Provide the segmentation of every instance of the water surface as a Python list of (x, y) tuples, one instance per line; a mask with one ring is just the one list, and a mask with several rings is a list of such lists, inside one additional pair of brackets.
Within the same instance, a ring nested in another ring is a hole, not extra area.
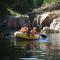
[[(56, 59), (60, 60), (60, 56), (56, 53), (60, 52), (60, 51), (56, 50), (53, 50), (49, 47), (51, 47), (51, 43), (47, 40), (49, 39), (44, 38), (46, 39), (32, 40), (34, 41), (28, 40), (17, 40), (13, 35), (15, 31), (16, 30), (11, 29), (13, 30), (7, 29), (9, 30), (4, 29), (6, 30), (2, 29), (4, 30), (0, 30), (0, 60), (58, 60)], [(7, 34), (5, 33), (11, 33), (11, 35)], [(16, 44), (15, 45), (15, 43), (16, 43)]]

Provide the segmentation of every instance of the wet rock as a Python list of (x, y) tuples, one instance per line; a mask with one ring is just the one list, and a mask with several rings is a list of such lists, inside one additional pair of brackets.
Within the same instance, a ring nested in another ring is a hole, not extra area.
[(44, 11), (48, 11), (59, 10), (60, 8), (60, 4), (57, 3), (57, 4), (50, 5), (42, 9)]
[(6, 20), (7, 20), (6, 26), (10, 28), (11, 27), (16, 28), (20, 28), (23, 24), (27, 24), (28, 22), (28, 18), (30, 17), (22, 15), (20, 16), (8, 16)]
[(44, 5), (44, 4), (40, 7), (38, 9), (34, 9), (35, 12), (39, 12), (42, 13), (47, 11), (51, 11), (50, 12), (55, 10), (59, 10), (60, 8), (60, 3), (53, 3), (55, 4)]
[(49, 27), (51, 23), (52, 23), (54, 19), (56, 19), (60, 17), (60, 10), (54, 10), (56, 11), (42, 13), (43, 14), (37, 14), (36, 18), (34, 19), (35, 23), (42, 25), (42, 27), (48, 26)]
[(50, 29), (54, 30), (59, 31), (60, 25), (60, 18), (56, 18), (58, 19), (54, 19), (52, 23), (50, 25)]
[(38, 24), (39, 24), (43, 26), (43, 27), (47, 26), (51, 26), (50, 25), (54, 18), (57, 18), (58, 15), (57, 15), (52, 12), (46, 12), (40, 15), (36, 15), (38, 16), (34, 19), (38, 21), (36, 21), (37, 23)]

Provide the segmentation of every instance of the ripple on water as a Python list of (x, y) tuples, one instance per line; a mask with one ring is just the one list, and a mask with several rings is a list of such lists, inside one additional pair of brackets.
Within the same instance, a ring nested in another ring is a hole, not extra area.
[(18, 58), (21, 60), (44, 60), (46, 59), (42, 59), (34, 58)]

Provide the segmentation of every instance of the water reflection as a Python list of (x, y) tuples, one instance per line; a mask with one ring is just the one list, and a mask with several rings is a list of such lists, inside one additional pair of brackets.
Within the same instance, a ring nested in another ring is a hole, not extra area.
[[(51, 44), (48, 40), (48, 39), (45, 38), (43, 39), (40, 38), (39, 40), (32, 40), (34, 41), (28, 40), (16, 40), (16, 45), (14, 45), (14, 39), (15, 39), (13, 35), (11, 36), (10, 34), (7, 38), (7, 35), (6, 37), (2, 37), (3, 34), (1, 34), (0, 39), (0, 60), (58, 60), (56, 59), (60, 60), (60, 54), (59, 56), (60, 52), (59, 54), (60, 51), (51, 49)], [(0, 31), (0, 33), (1, 33), (1, 32)], [(12, 44), (11, 45), (11, 43), (12, 43)], [(58, 53), (58, 54), (57, 55), (57, 53)]]
[[(42, 59), (40, 60), (45, 60), (47, 55), (47, 48), (46, 50), (47, 46), (47, 42), (45, 41), (42, 43), (40, 39), (38, 40), (32, 40), (34, 41), (27, 40), (23, 41), (25, 40), (20, 40), (20, 44), (18, 40), (17, 42), (17, 47), (20, 48), (21, 52), (20, 50), (21, 54), (20, 52), (21, 56), (19, 56), (19, 59), (26, 60), (24, 59), (29, 60), (30, 57), (31, 60), (35, 60), (33, 59), (37, 60)], [(21, 49), (22, 49), (22, 50), (21, 51)]]

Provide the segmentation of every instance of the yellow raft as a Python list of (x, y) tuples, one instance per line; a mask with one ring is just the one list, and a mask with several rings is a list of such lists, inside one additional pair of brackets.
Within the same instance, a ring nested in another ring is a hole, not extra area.
[(18, 38), (26, 39), (31, 40), (37, 40), (41, 37), (38, 35), (31, 36), (33, 35), (31, 34), (26, 34), (22, 33), (24, 34), (17, 33), (16, 36)]

